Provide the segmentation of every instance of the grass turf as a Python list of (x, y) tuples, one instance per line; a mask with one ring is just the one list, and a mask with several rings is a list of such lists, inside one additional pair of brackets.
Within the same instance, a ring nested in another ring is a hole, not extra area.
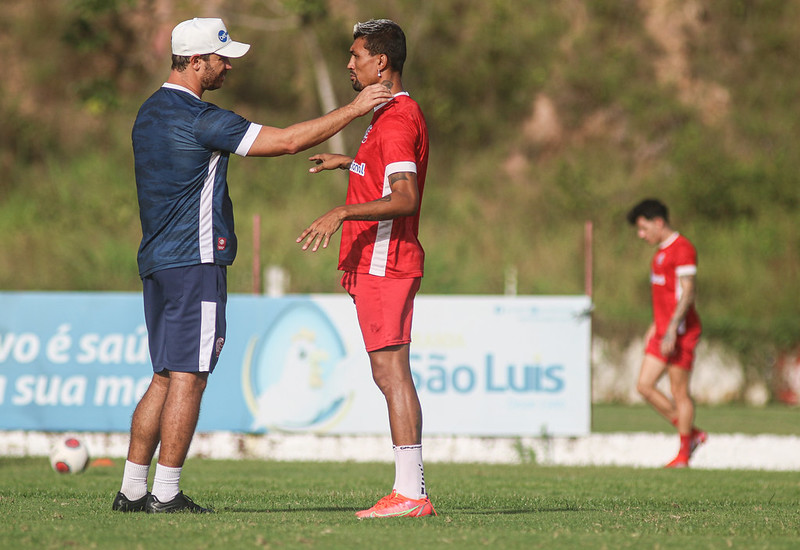
[[(729, 404), (713, 406), (696, 406), (695, 420), (697, 425), (712, 433), (727, 433), (789, 435), (800, 436), (799, 409), (780, 404), (773, 404), (763, 407), (751, 407), (741, 404)], [(597, 433), (624, 432), (651, 432), (674, 433), (675, 429), (647, 405), (593, 404), (592, 409), (592, 432)]]
[(425, 471), (439, 517), (357, 521), (353, 512), (370, 505), (388, 489), (394, 474), (392, 464), (188, 460), (181, 487), (200, 504), (214, 507), (214, 515), (175, 514), (159, 516), (113, 513), (109, 507), (121, 479), (122, 459), (110, 467), (92, 467), (78, 476), (52, 473), (45, 458), (0, 458), (0, 548), (140, 548), (144, 549), (281, 548), (546, 548), (550, 549), (595, 548), (796, 548), (800, 531), (800, 481), (794, 472), (660, 470), (621, 468), (571, 468), (510, 465), (429, 464)]

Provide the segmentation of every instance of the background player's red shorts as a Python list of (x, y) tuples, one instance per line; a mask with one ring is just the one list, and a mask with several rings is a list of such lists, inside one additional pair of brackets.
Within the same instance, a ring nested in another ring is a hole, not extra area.
[(344, 272), (341, 284), (354, 300), (358, 319), (367, 352), (375, 351), (390, 346), (411, 343), (411, 330), (414, 298), (420, 286), (421, 278), (390, 278), (376, 276), (364, 273)]
[(667, 358), (662, 355), (660, 350), (661, 340), (661, 335), (655, 335), (648, 341), (645, 352), (647, 354), (655, 357), (670, 365), (673, 365), (687, 370), (691, 370), (693, 365), (695, 354), (695, 349), (699, 341), (700, 335), (700, 331), (693, 331), (677, 336), (675, 348), (672, 355)]

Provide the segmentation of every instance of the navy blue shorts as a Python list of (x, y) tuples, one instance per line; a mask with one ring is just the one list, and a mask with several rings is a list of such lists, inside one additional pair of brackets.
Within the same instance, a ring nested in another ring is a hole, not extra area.
[(143, 278), (143, 289), (145, 318), (148, 331), (150, 356), (154, 371), (209, 372), (213, 371), (224, 343), (226, 332), (225, 314), (227, 299), (227, 286), (226, 267), (213, 264), (200, 264), (161, 270)]

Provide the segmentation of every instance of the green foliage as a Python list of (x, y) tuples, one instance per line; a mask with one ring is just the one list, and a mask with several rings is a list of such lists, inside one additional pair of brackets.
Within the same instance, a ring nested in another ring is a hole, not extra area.
[[(519, 293), (575, 294), (583, 291), (583, 222), (594, 222), (594, 329), (603, 336), (628, 338), (645, 330), (649, 317), (647, 266), (652, 253), (626, 224), (623, 214), (644, 196), (660, 197), (670, 205), (676, 227), (694, 241), (699, 251), (699, 309), (708, 339), (721, 340), (767, 377), (775, 351), (794, 347), (800, 339), (800, 237), (796, 228), (800, 207), (800, 142), (796, 139), (800, 108), (800, 29), (800, 3), (775, 0), (723, 0), (673, 12), (682, 72), (663, 81), (658, 70), (670, 54), (648, 26), (648, 4), (635, 1), (558, 2), (441, 0), (436, 2), (388, 0), (379, 6), (360, 0), (341, 6), (325, 0), (285, 1), (282, 13), (301, 15), (302, 26), (265, 30), (238, 14), (269, 20), (276, 5), (253, 0), (217, 3), (235, 38), (253, 44), (251, 53), (235, 63), (223, 89), (203, 97), (259, 123), (282, 127), (321, 114), (306, 36), (315, 33), (341, 104), (354, 97), (345, 69), (354, 21), (386, 16), (401, 22), (409, 40), (404, 85), (424, 109), (432, 138), (431, 161), (423, 205), (421, 239), (426, 250), (425, 293), (503, 293), (506, 273), (517, 272)], [(139, 105), (166, 77), (170, 59), (154, 57), (155, 32), (148, 1), (33, 3), (13, 0), (0, 45), (26, 44), (25, 50), (9, 59), (0, 100), (0, 169), (8, 176), (0, 181), (0, 288), (139, 290), (135, 258), (139, 235), (130, 149), (130, 129)], [(237, 216), (241, 255), (228, 274), (232, 293), (251, 290), (252, 217), (259, 213), (262, 221), (262, 264), (282, 264), (290, 271), (292, 292), (338, 292), (335, 249), (303, 255), (293, 240), (305, 226), (344, 197), (344, 174), (307, 175), (307, 155), (327, 148), (323, 145), (310, 152), (279, 159), (232, 159), (229, 179)], [(537, 98), (547, 98), (555, 111), (549, 139), (530, 137)], [(361, 119), (342, 132), (350, 153), (354, 153), (367, 122)], [(176, 18), (195, 12), (200, 4), (188, 0), (174, 3)]]
[(452, 145), (480, 149), (498, 140), (508, 140), (511, 124), (527, 114), (532, 94), (546, 83), (549, 69), (557, 52), (558, 37), (566, 28), (568, 21), (545, 3), (492, 1), (478, 3), (454, 1), (431, 3), (419, 41), (409, 44), (410, 54), (408, 78), (415, 96), (425, 109), (434, 142), (448, 142)]
[(283, 0), (281, 2), (288, 12), (297, 14), (305, 21), (317, 20), (325, 17), (328, 12), (326, 4), (324, 0)]

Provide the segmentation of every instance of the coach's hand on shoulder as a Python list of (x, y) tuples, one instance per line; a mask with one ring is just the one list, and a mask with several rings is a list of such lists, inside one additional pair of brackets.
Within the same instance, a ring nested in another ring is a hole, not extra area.
[(387, 102), (394, 96), (386, 87), (381, 84), (373, 84), (363, 89), (349, 105), (355, 109), (359, 116), (365, 115), (379, 105)]

